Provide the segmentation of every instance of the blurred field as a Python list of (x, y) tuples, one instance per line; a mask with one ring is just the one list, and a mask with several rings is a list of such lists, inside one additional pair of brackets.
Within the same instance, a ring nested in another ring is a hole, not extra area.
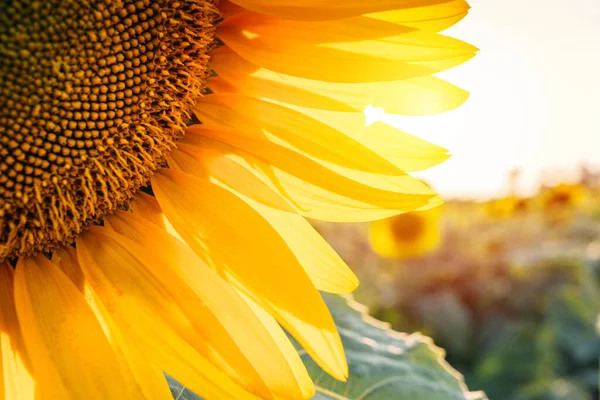
[[(491, 400), (577, 400), (598, 399), (600, 342), (596, 325), (600, 304), (600, 178), (588, 175), (581, 183), (557, 185), (540, 189), (539, 193), (529, 198), (508, 197), (484, 202), (452, 200), (443, 205), (434, 222), (402, 219), (394, 229), (391, 222), (379, 223), (390, 228), (374, 235), (374, 226), (363, 224), (317, 224), (317, 228), (356, 272), (362, 282), (354, 297), (368, 306), (375, 317), (392, 323), (394, 329), (406, 332), (420, 331), (433, 337), (436, 343), (446, 349), (448, 361), (464, 375), (471, 390), (485, 390)], [(429, 235), (419, 254), (410, 254), (404, 251), (390, 252), (395, 239), (399, 247), (405, 246), (407, 238), (417, 243), (420, 235)]]

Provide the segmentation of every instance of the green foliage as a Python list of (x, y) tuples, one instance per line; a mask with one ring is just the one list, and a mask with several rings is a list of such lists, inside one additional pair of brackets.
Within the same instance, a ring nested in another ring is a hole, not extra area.
[[(598, 398), (598, 367), (600, 355), (600, 339), (596, 330), (596, 319), (600, 311), (600, 286), (594, 270), (580, 260), (553, 257), (511, 268), (500, 265), (479, 264), (480, 268), (489, 268), (486, 273), (471, 271), (471, 279), (461, 278), (448, 283), (432, 278), (419, 288), (412, 285), (410, 295), (405, 295), (395, 307), (395, 312), (403, 316), (396, 328), (426, 331), (440, 345), (448, 351), (448, 358), (452, 365), (464, 374), (470, 388), (484, 390), (491, 400), (509, 400), (590, 400)], [(392, 309), (386, 308), (380, 315), (390, 315)]]
[(450, 400), (455, 399), (474, 400), (487, 398), (483, 393), (468, 392), (461, 375), (444, 361), (444, 350), (435, 346), (430, 338), (417, 334), (405, 334), (392, 331), (387, 324), (382, 323), (367, 315), (365, 307), (348, 298), (323, 294), (341, 335), (349, 365), (349, 378), (346, 383), (338, 382), (323, 372), (304, 352), (300, 353), (317, 387), (316, 400)]
[(555, 368), (557, 355), (552, 346), (554, 342), (553, 332), (548, 328), (538, 330), (533, 323), (521, 327), (512, 340), (492, 348), (490, 352), (480, 360), (472, 376), (472, 384), (478, 387), (485, 387), (488, 394), (492, 399), (501, 399), (505, 398), (518, 399), (525, 392), (531, 393), (538, 392), (540, 388), (549, 387), (555, 379)]

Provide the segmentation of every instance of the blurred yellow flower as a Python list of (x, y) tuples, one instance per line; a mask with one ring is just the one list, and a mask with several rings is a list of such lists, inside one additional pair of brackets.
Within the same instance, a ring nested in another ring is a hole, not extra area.
[(433, 250), (438, 246), (441, 236), (440, 216), (443, 206), (437, 206), (426, 210), (409, 212), (385, 219), (372, 222), (370, 226), (370, 242), (375, 252), (385, 257), (398, 258), (408, 258), (422, 255)]
[(531, 207), (530, 200), (526, 198), (522, 198), (514, 196), (508, 196), (503, 198), (490, 200), (482, 204), (482, 207), (486, 215), (494, 219), (504, 219), (516, 214), (525, 213), (530, 210)]
[(542, 190), (538, 197), (538, 202), (541, 209), (547, 219), (556, 223), (564, 223), (570, 221), (576, 213), (579, 206), (581, 206), (587, 196), (587, 188), (580, 184), (572, 184), (562, 183), (553, 187)]
[(519, 197), (518, 199), (517, 197), (514, 206), (514, 212), (517, 213), (526, 213), (530, 211), (531, 211), (532, 203), (530, 198), (525, 198)]
[[(458, 107), (469, 94), (433, 75), (471, 59), (477, 48), (439, 33), (464, 17), (469, 9), (465, 0), (357, 0), (335, 1), (299, 0), (126, 0), (36, 1), (16, 0), (0, 5), (0, 270), (2, 399), (166, 399), (171, 397), (163, 371), (207, 399), (305, 399), (314, 396), (314, 385), (283, 329), (282, 325), (326, 372), (343, 381), (349, 374), (340, 337), (319, 291), (338, 293), (353, 291), (358, 279), (304, 218), (328, 221), (371, 221), (439, 203), (439, 197), (410, 174), (446, 161), (448, 151), (378, 122), (366, 127), (362, 110), (371, 103), (396, 114), (427, 115)], [(395, 227), (395, 235), (417, 250), (432, 246), (434, 235), (428, 221), (412, 235)], [(437, 211), (419, 213), (426, 222)]]
[(562, 183), (542, 191), (540, 197), (543, 208), (549, 211), (553, 211), (557, 209), (574, 207), (584, 201), (586, 193), (586, 187), (580, 184), (572, 184)]

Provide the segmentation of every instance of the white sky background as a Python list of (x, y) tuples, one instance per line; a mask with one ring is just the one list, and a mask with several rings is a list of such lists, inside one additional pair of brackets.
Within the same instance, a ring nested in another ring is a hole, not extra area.
[(600, 0), (470, 0), (472, 8), (468, 16), (445, 33), (469, 42), (481, 49), (478, 55), (469, 62), (438, 75), (472, 92), (470, 98), (458, 109), (437, 116), (417, 117), (385, 116), (386, 120), (401, 129), (448, 148), (453, 155), (448, 161), (418, 175), (426, 179), (445, 197), (470, 197), (483, 198), (506, 194), (508, 173), (515, 166), (523, 170), (519, 188), (525, 194), (537, 187), (540, 172), (545, 169), (555, 181), (575, 176), (578, 164), (583, 161), (600, 170)]

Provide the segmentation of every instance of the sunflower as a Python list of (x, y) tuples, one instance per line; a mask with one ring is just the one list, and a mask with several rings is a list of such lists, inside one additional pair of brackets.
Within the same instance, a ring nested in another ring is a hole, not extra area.
[(438, 206), (432, 208), (400, 214), (393, 217), (372, 222), (369, 230), (371, 244), (376, 253), (385, 257), (400, 258), (408, 258), (422, 255), (435, 249), (439, 244), (441, 235), (440, 226), (440, 217), (442, 206)]
[(299, 399), (312, 397), (315, 389), (283, 326), (329, 374), (344, 381), (348, 369), (338, 333), (318, 290), (340, 294), (355, 289), (358, 280), (304, 218), (332, 221), (370, 221), (437, 204), (440, 199), (427, 187), (407, 174), (445, 161), (447, 151), (380, 123), (365, 127), (362, 110), (371, 103), (396, 113), (423, 115), (455, 108), (468, 97), (465, 92), (431, 75), (471, 59), (476, 48), (438, 33), (467, 15), (468, 5), (462, 0), (385, 0), (330, 2), (310, 0), (126, 0), (48, 1), (0, 0), (0, 330), (3, 398), (78, 399), (171, 398), (163, 371), (207, 399)]
[(494, 199), (483, 203), (482, 207), (485, 214), (495, 220), (501, 220), (506, 219), (515, 215), (524, 214), (531, 208), (530, 200), (526, 198), (522, 198), (515, 196), (508, 196), (502, 198)]
[(561, 183), (560, 184), (541, 190), (538, 197), (538, 203), (546, 220), (552, 223), (562, 224), (570, 222), (580, 209), (585, 207), (583, 203), (588, 197), (588, 188), (581, 184), (577, 184)]
[(562, 209), (570, 209), (582, 203), (586, 196), (586, 189), (584, 185), (578, 184), (572, 184), (562, 183), (547, 189), (541, 192), (541, 200), (542, 206), (545, 211), (552, 212)]

